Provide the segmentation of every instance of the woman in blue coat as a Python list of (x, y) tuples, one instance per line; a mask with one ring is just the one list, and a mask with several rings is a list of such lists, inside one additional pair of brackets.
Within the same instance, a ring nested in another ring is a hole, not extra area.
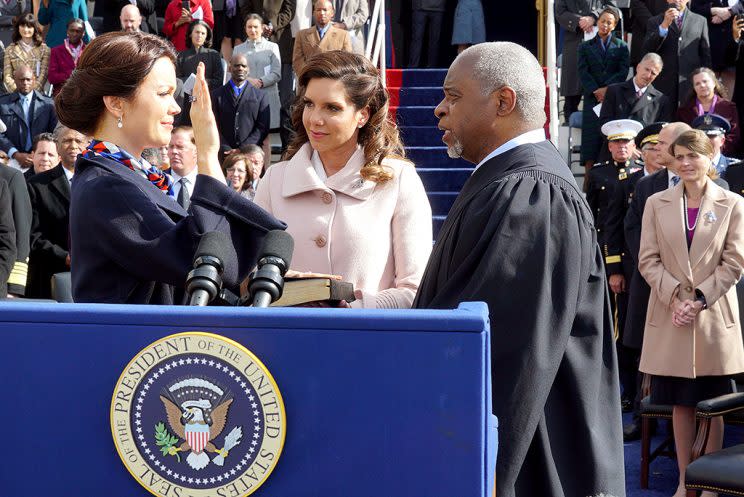
[(86, 47), (73, 74), (54, 100), (60, 122), (93, 138), (86, 151), (78, 159), (71, 191), (70, 222), (72, 289), (75, 302), (174, 304), (174, 287), (183, 285), (193, 261), (195, 251), (202, 234), (219, 230), (231, 238), (229, 252), (238, 262), (226, 262), (223, 277), (225, 286), (234, 290), (255, 265), (258, 249), (266, 232), (275, 229), (285, 229), (285, 225), (227, 186), (217, 158), (219, 140), (203, 63), (198, 66), (191, 110), (198, 171), (188, 210), (174, 200), (170, 177), (141, 158), (144, 148), (159, 148), (169, 143), (175, 116), (181, 111), (173, 96), (176, 89), (175, 52), (166, 40), (150, 34), (114, 32), (98, 36)]
[[(87, 5), (85, 0), (42, 0), (37, 17), (40, 24), (49, 26), (46, 37), (46, 43), (49, 48), (53, 48), (63, 43), (67, 35), (67, 23), (72, 19), (78, 18), (87, 23), (88, 21)], [(91, 40), (86, 32), (82, 40), (87, 44)]]
[(578, 48), (578, 71), (583, 89), (584, 98), (582, 118), (581, 160), (585, 167), (587, 172), (596, 161), (603, 142), (598, 115), (593, 109), (598, 104), (602, 102), (608, 85), (625, 81), (628, 75), (629, 67), (629, 50), (626, 43), (612, 34), (619, 20), (619, 13), (613, 8), (606, 8), (601, 12), (597, 22), (597, 33), (595, 37), (580, 44)]

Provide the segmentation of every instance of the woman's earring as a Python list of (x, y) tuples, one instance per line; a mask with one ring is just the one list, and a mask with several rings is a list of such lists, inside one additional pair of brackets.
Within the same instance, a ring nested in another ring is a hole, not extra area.
[(122, 118), (120, 115), (117, 120), (117, 128), (121, 129), (123, 126)]

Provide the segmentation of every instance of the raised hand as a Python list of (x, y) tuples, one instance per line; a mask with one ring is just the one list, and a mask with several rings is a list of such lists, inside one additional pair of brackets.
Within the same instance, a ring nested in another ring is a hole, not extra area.
[(225, 183), (225, 178), (218, 161), (218, 155), (220, 140), (215, 118), (213, 113), (210, 94), (205, 75), (205, 64), (201, 62), (197, 65), (196, 80), (193, 91), (190, 114), (197, 150), (197, 159), (198, 173), (210, 176)]

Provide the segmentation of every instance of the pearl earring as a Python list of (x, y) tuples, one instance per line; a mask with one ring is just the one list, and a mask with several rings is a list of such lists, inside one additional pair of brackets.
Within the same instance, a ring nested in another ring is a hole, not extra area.
[(117, 122), (117, 126), (120, 130), (123, 126), (122, 117), (120, 116), (119, 115)]

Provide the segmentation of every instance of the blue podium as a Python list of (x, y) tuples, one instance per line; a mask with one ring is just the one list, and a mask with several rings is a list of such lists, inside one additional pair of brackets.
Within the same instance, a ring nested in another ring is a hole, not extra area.
[[(467, 497), (491, 497), (497, 444), (496, 421), (491, 414), (489, 330), (487, 307), (481, 303), (468, 303), (449, 311), (352, 311), (344, 309), (299, 309), (201, 308), (4, 302), (0, 304), (0, 376), (3, 385), (0, 415), (5, 451), (0, 469), (0, 497), (133, 497), (138, 496), (191, 497), (191, 492), (163, 486), (149, 492), (128, 471), (116, 449), (112, 432), (114, 391), (130, 362), (155, 341), (184, 332), (202, 332), (223, 336), (248, 349), (269, 371), (283, 399), (286, 437), (274, 469), (253, 495), (283, 497)], [(160, 457), (177, 468), (187, 464), (171, 441), (174, 448)], [(212, 495), (244, 495), (223, 490)]]

